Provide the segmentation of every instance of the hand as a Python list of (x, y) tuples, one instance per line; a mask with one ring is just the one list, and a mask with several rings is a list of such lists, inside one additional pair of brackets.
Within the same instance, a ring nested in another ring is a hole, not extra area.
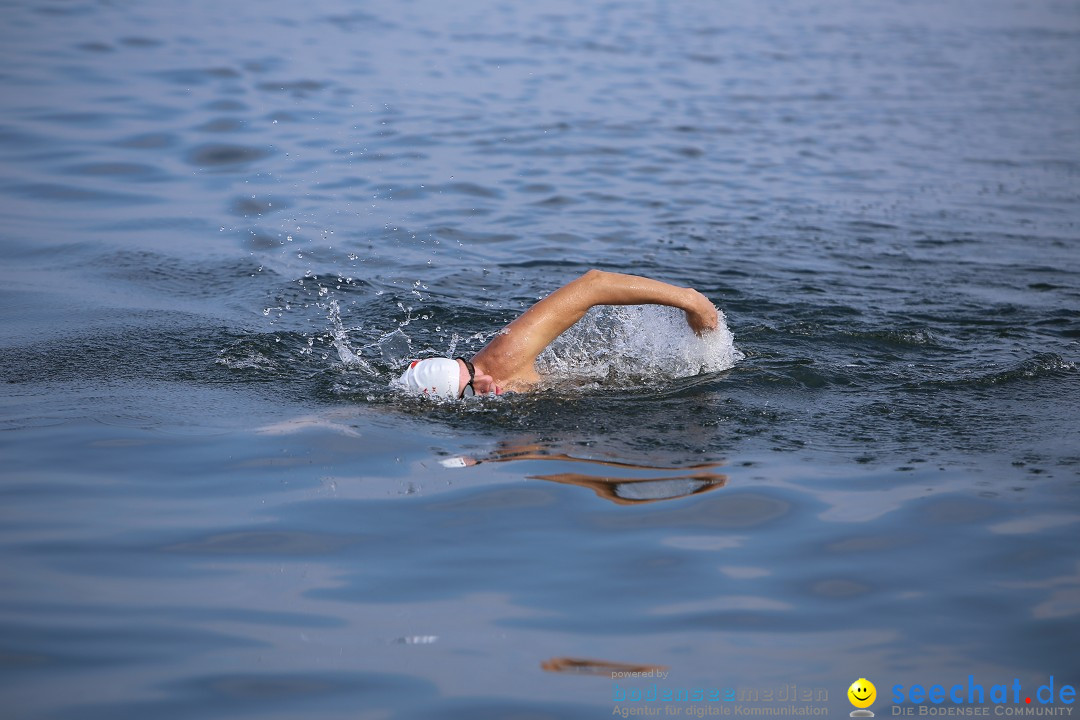
[(687, 305), (683, 306), (688, 324), (695, 333), (700, 335), (707, 331), (716, 330), (718, 323), (718, 313), (712, 302), (698, 291), (688, 287), (687, 291), (688, 297)]

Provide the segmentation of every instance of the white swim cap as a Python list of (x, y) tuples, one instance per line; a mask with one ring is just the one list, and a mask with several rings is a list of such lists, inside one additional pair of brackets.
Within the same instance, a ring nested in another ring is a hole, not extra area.
[(450, 398), (458, 398), (460, 394), (460, 367), (456, 360), (447, 358), (431, 358), (422, 360), (413, 360), (408, 368), (393, 384), (403, 387), (407, 391), (411, 393)]

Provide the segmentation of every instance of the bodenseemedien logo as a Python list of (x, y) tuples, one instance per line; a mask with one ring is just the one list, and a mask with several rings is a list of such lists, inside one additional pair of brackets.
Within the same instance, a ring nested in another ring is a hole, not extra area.
[(871, 682), (864, 678), (860, 678), (852, 683), (847, 692), (848, 698), (851, 703), (856, 709), (850, 713), (850, 717), (874, 717), (874, 713), (868, 709), (874, 702), (876, 698), (876, 688)]

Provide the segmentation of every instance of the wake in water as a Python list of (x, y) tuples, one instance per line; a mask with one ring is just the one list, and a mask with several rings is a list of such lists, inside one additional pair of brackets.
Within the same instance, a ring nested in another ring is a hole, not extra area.
[[(723, 312), (719, 312), (717, 329), (699, 337), (687, 325), (683, 310), (656, 305), (596, 307), (543, 351), (537, 359), (537, 368), (550, 387), (591, 385), (622, 389), (730, 369), (744, 356), (735, 346)], [(398, 368), (408, 360), (414, 343), (406, 321), (395, 329), (356, 347), (342, 321), (337, 302), (332, 300), (328, 307), (332, 341), (341, 362), (347, 369), (359, 371), (374, 381), (380, 373), (375, 366), (390, 366), (391, 375), (383, 379), (388, 383)], [(467, 337), (454, 334), (444, 356), (476, 352), (492, 334), (477, 333)]]

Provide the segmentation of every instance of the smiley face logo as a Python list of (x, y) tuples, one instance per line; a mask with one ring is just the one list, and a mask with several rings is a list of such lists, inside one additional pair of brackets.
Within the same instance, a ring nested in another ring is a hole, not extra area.
[(848, 690), (848, 698), (852, 705), (857, 708), (866, 708), (872, 705), (876, 698), (876, 688), (872, 683), (864, 678), (861, 678), (852, 683)]

